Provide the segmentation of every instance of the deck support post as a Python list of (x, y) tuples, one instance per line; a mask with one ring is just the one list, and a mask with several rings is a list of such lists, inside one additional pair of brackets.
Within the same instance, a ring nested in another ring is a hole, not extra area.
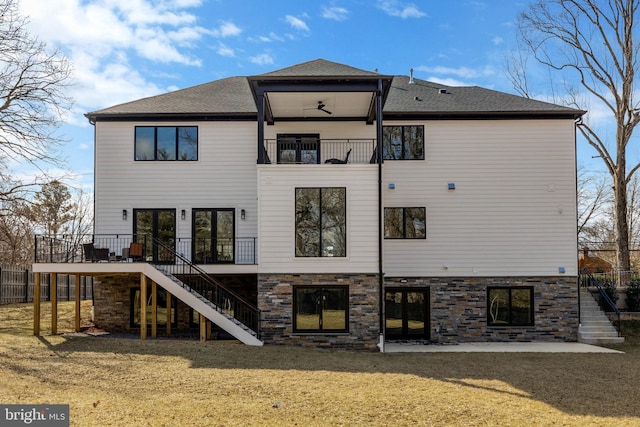
[(141, 272), (140, 279), (140, 336), (141, 340), (146, 340), (147, 336), (147, 308), (146, 304), (147, 296), (147, 278), (145, 274)]
[(50, 277), (50, 290), (51, 312), (51, 335), (57, 335), (57, 302), (57, 273), (52, 273)]
[(40, 324), (41, 302), (41, 296), (40, 298), (41, 290), (41, 273), (37, 272), (34, 275), (34, 319), (33, 332), (35, 336), (40, 336)]
[(205, 342), (207, 338), (206, 332), (207, 328), (206, 323), (207, 325), (207, 319), (201, 314), (199, 314), (199, 318), (200, 322), (199, 321), (200, 329), (200, 340), (201, 342)]
[(151, 337), (156, 339), (157, 333), (157, 285), (155, 281), (151, 281), (151, 302), (152, 308), (151, 331)]
[(81, 288), (80, 284), (81, 282), (81, 278), (80, 274), (76, 274), (75, 277), (75, 332), (80, 332), (81, 327), (80, 323), (81, 315)]
[(171, 295), (167, 290), (166, 295), (166, 319), (167, 317), (166, 324), (166, 334), (168, 337), (171, 333), (171, 326), (172, 316), (171, 309), (172, 297)]

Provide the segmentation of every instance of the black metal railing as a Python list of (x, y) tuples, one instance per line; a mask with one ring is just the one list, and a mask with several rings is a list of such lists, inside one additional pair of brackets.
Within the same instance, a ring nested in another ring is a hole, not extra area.
[(224, 313), (240, 322), (256, 333), (257, 338), (260, 338), (260, 310), (256, 307), (223, 285), (163, 242), (154, 239), (153, 243), (159, 246), (163, 251), (170, 252), (175, 259), (175, 263), (154, 265), (157, 269), (178, 279), (184, 288), (192, 291), (202, 296), (215, 305), (218, 311)]
[(298, 142), (287, 138), (285, 139), (265, 139), (264, 143), (266, 154), (265, 163), (279, 164), (364, 164), (377, 163), (376, 152), (376, 139), (317, 139), (311, 140), (307, 138)]
[[(36, 235), (34, 245), (35, 249), (34, 258), (35, 263), (52, 263), (97, 262), (122, 262), (135, 261), (158, 262), (172, 262), (173, 257), (152, 243), (150, 235), (110, 234), (97, 234), (78, 239), (74, 239), (64, 236), (52, 236)], [(205, 239), (175, 238), (165, 244), (173, 246), (173, 250), (193, 263), (200, 264), (241, 264), (246, 265), (257, 264), (257, 242), (255, 237), (242, 237), (233, 239)], [(143, 244), (142, 256), (131, 256), (129, 250), (133, 242)]]
[(582, 269), (579, 279), (580, 286), (585, 288), (594, 287), (597, 289), (600, 297), (598, 302), (601, 308), (606, 312), (613, 312), (616, 316), (616, 320), (613, 324), (620, 335), (620, 312), (615, 303), (600, 282), (600, 280), (593, 275), (587, 268)]

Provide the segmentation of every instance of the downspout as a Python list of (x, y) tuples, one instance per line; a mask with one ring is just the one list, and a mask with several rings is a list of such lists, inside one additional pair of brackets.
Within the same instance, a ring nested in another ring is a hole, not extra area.
[[(575, 213), (577, 219), (578, 217), (578, 193), (577, 158), (577, 127), (582, 124), (582, 115), (574, 121), (574, 165), (575, 176), (576, 200), (576, 211)], [(579, 237), (576, 233), (576, 256), (577, 276), (578, 278), (577, 283), (578, 305), (578, 327), (580, 328), (582, 319), (581, 318), (581, 302), (580, 275), (581, 273), (579, 267), (579, 257), (578, 253), (580, 249), (579, 242)]]
[(384, 285), (383, 272), (383, 213), (382, 190), (382, 166), (383, 160), (382, 137), (382, 80), (378, 78), (378, 85), (376, 97), (376, 114), (377, 118), (376, 123), (377, 151), (378, 173), (378, 253), (379, 295), (379, 333), (380, 341), (378, 345), (381, 352), (384, 352), (384, 337), (383, 298), (384, 294), (383, 289)]

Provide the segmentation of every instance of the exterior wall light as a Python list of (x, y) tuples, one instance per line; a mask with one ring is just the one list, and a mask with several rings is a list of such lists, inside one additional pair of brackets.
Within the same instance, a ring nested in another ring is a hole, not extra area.
[(242, 220), (245, 220), (246, 218), (246, 213), (245, 209), (241, 209), (241, 213), (240, 215)]
[(127, 220), (127, 211), (128, 210), (124, 209), (122, 211), (122, 218), (123, 220)]
[(185, 209), (182, 209), (181, 212), (181, 220), (185, 220), (186, 218), (186, 213)]

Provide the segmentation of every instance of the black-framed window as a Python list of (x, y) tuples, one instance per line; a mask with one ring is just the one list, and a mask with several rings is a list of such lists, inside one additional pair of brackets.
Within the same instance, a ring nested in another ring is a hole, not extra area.
[(328, 332), (333, 333), (348, 332), (349, 301), (348, 292), (348, 286), (294, 286), (293, 291), (293, 296), (294, 300), (293, 307), (293, 332)]
[(384, 208), (384, 235), (385, 239), (426, 239), (426, 209), (423, 207), (391, 207), (389, 208)]
[(277, 162), (280, 164), (318, 164), (320, 161), (320, 142), (318, 134), (279, 134), (277, 137)]
[(295, 188), (295, 233), (296, 237), (295, 246), (295, 257), (346, 257), (346, 188), (340, 187), (330, 188)]
[[(140, 296), (141, 298), (140, 288), (130, 288), (130, 327), (140, 327), (140, 311), (141, 305)], [(159, 326), (166, 326), (167, 322), (167, 315), (166, 304), (167, 292), (163, 288), (157, 287), (156, 293), (157, 299), (157, 311), (156, 324)], [(151, 325), (152, 317), (152, 295), (151, 286), (147, 286), (147, 326)], [(171, 296), (171, 310), (170, 317), (172, 326), (177, 327), (177, 317), (176, 313), (177, 299), (173, 296)]]
[(194, 126), (137, 126), (135, 129), (135, 161), (194, 161), (198, 160), (198, 128)]
[(489, 326), (530, 326), (534, 324), (534, 296), (533, 287), (489, 287), (487, 290), (487, 321)]
[(425, 160), (424, 139), (424, 126), (420, 125), (411, 125), (409, 126), (383, 126), (383, 154), (384, 160)]

